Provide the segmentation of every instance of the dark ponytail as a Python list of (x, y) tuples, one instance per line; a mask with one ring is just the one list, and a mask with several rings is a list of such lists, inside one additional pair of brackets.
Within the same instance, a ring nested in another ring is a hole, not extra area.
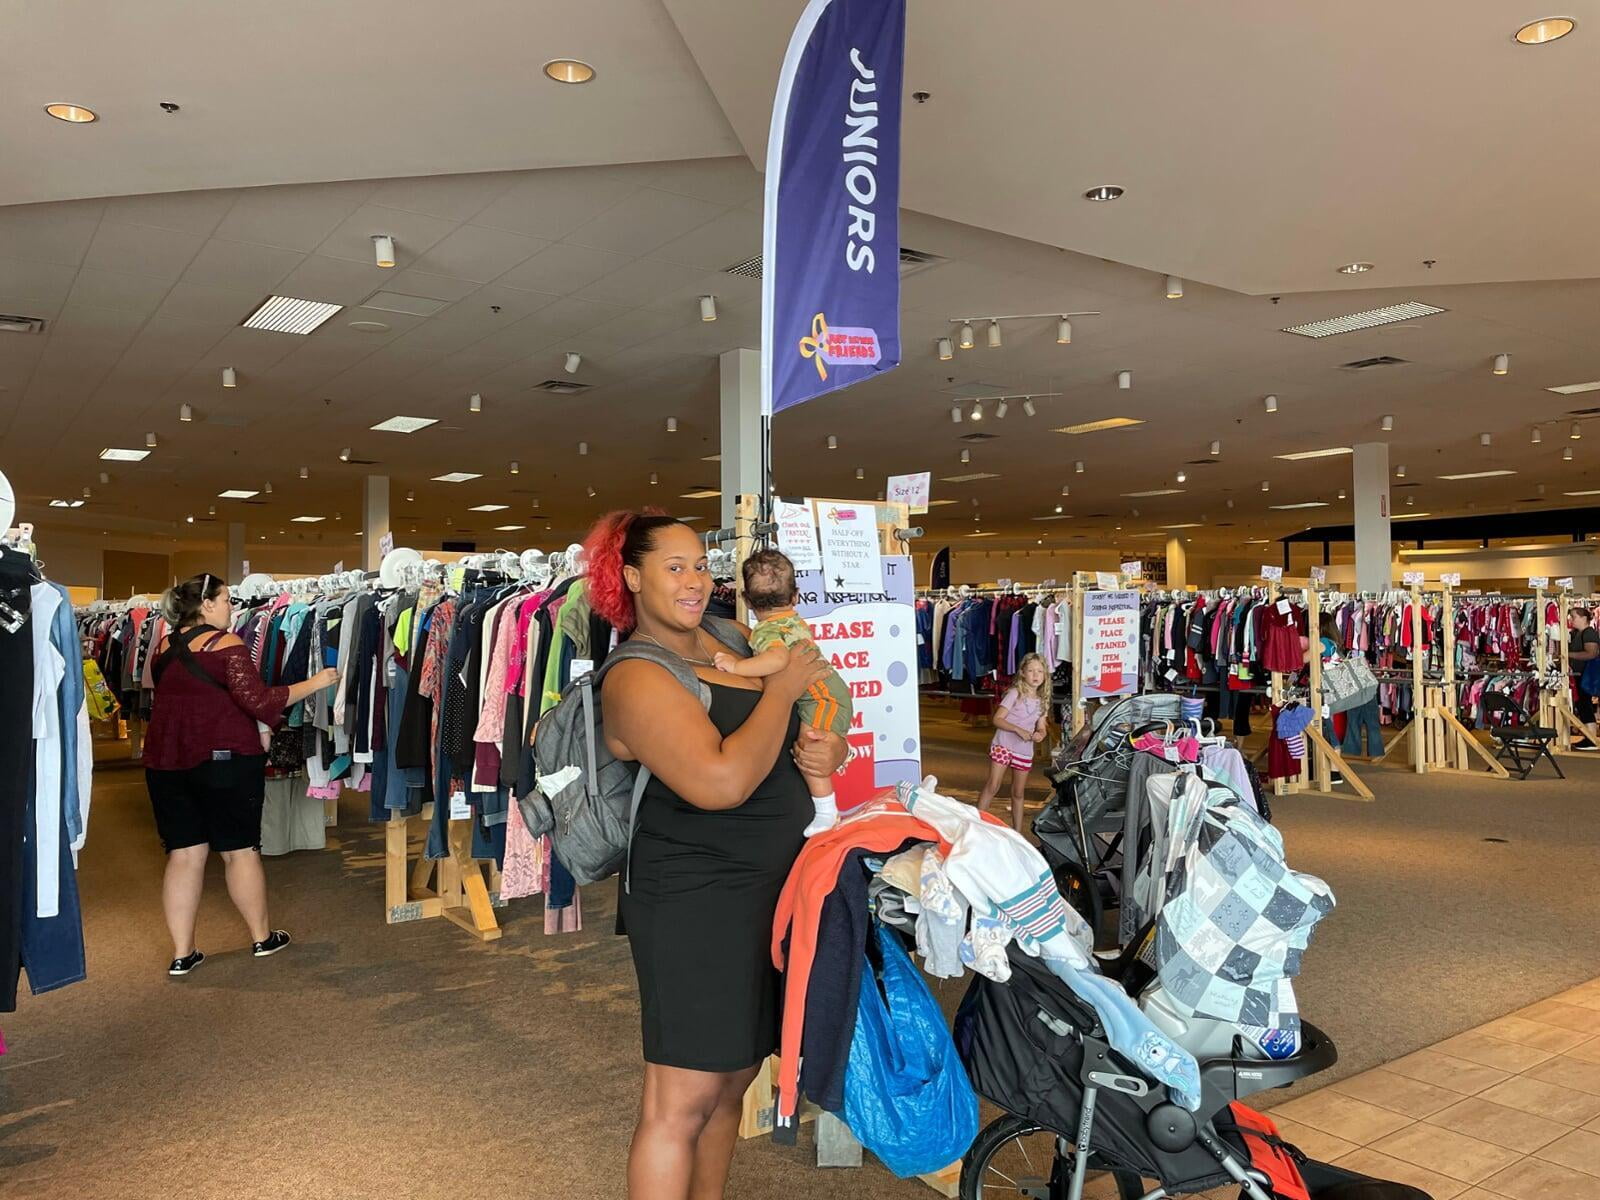
[(174, 630), (189, 625), (198, 620), (202, 603), (216, 598), (227, 586), (226, 581), (215, 575), (205, 573), (176, 584), (163, 593), (160, 605), (160, 613)]

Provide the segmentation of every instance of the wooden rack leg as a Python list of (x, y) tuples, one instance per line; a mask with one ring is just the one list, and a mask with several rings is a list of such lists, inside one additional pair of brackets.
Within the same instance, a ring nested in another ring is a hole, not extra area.
[(410, 850), (411, 818), (394, 817), (385, 825), (385, 907), (386, 923), (393, 924), (441, 916), (442, 904), (439, 897), (427, 887), (435, 866), (420, 854), (408, 876), (406, 863)]
[[(449, 827), (449, 856), (440, 862), (441, 898), (444, 902), (443, 916), (483, 940), (493, 940), (502, 936), (489, 896), (481, 865), (470, 856), (471, 828), (467, 821), (451, 821)], [(450, 891), (446, 893), (447, 866)]]
[(1374, 763), (1381, 763), (1387, 759), (1404, 743), (1414, 734), (1416, 722), (1414, 721), (1408, 725), (1393, 738), (1389, 740), (1383, 753), (1370, 760)]
[(1446, 709), (1440, 709), (1439, 713), (1444, 722), (1453, 728), (1464, 741), (1468, 749), (1479, 756), (1491, 771), (1501, 778), (1509, 778), (1509, 772), (1465, 727), (1453, 713)]
[(1339, 752), (1330, 743), (1321, 729), (1314, 724), (1307, 728), (1307, 735), (1322, 761), (1318, 771), (1330, 768), (1342, 774), (1344, 779), (1361, 799), (1372, 802), (1374, 795), (1370, 789), (1345, 762)]

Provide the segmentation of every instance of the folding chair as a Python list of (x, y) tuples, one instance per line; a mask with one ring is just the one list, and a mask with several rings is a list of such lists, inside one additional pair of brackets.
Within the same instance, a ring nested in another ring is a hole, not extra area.
[(1495, 692), (1485, 692), (1482, 702), (1486, 723), (1498, 746), (1495, 757), (1506, 764), (1521, 779), (1525, 780), (1541, 758), (1547, 760), (1560, 778), (1565, 779), (1564, 773), (1549, 748), (1558, 732), (1553, 728), (1527, 724), (1527, 717), (1520, 705), (1509, 697)]

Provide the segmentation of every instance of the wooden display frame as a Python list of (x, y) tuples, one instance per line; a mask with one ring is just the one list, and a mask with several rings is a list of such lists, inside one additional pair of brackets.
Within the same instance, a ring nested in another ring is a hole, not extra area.
[(419, 816), (394, 815), (385, 825), (385, 920), (390, 925), (442, 916), (483, 941), (497, 940), (503, 933), (493, 909), (505, 903), (498, 900), (499, 874), (492, 862), (471, 857), (471, 828), (468, 820), (451, 820), (448, 825), (448, 856), (430, 861), (419, 849), (415, 859), (408, 867), (414, 822), (424, 841), (432, 818), (432, 805), (426, 805)]

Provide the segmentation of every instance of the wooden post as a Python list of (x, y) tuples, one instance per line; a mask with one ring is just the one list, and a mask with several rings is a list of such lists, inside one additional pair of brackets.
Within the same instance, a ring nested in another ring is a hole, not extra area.
[[(1321, 604), (1320, 592), (1308, 585), (1305, 590), (1308, 619), (1308, 650), (1310, 701), (1313, 711), (1313, 725), (1320, 731), (1322, 727), (1324, 705), (1322, 681), (1323, 661), (1320, 630)], [(1330, 793), (1332, 768), (1328, 754), (1322, 748), (1330, 745), (1326, 740), (1310, 739), (1308, 743), (1308, 761), (1312, 763), (1312, 781), (1318, 792)]]
[(1072, 649), (1074, 660), (1072, 664), (1071, 723), (1072, 734), (1076, 735), (1086, 722), (1083, 691), (1082, 666), (1084, 659), (1084, 572), (1074, 571), (1072, 585), (1072, 610), (1070, 618), (1073, 626)]
[(1415, 773), (1422, 774), (1427, 770), (1426, 740), (1427, 734), (1425, 723), (1427, 710), (1424, 686), (1424, 662), (1426, 650), (1423, 644), (1423, 626), (1420, 588), (1413, 583), (1410, 587), (1412, 611), (1412, 663), (1413, 685), (1412, 699), (1413, 709), (1411, 748), (1412, 763)]

